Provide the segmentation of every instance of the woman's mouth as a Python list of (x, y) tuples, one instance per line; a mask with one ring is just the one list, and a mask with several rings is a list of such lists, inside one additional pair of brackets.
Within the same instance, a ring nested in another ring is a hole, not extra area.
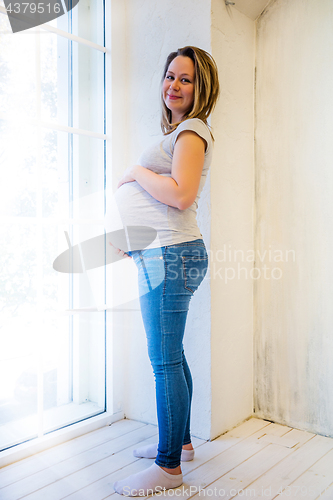
[(169, 99), (172, 100), (176, 100), (182, 97), (178, 96), (172, 95), (167, 94)]

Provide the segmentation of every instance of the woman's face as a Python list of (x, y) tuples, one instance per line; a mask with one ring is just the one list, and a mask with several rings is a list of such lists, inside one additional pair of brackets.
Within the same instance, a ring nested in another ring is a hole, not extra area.
[(181, 121), (186, 112), (192, 108), (194, 100), (194, 87), (195, 69), (193, 61), (189, 57), (183, 56), (177, 56), (170, 64), (165, 76), (162, 88), (163, 99), (167, 108), (171, 111), (172, 117), (171, 123)]

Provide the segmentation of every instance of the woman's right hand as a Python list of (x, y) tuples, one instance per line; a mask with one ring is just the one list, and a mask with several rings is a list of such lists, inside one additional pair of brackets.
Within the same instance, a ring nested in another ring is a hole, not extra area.
[(117, 248), (113, 245), (112, 244), (110, 241), (109, 243), (114, 249), (116, 253), (122, 257), (132, 258), (131, 256), (122, 250), (118, 248)]

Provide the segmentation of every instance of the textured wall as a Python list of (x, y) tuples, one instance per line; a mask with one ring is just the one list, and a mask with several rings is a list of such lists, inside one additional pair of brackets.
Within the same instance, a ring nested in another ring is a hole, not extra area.
[(333, 112), (333, 2), (329, 0), (277, 0), (272, 3), (258, 22), (257, 31), (256, 94), (256, 187), (255, 194), (257, 230), (256, 237), (256, 254), (267, 252), (265, 262), (268, 268), (278, 267), (282, 270), (275, 273), (276, 279), (262, 277), (255, 282), (255, 410), (258, 416), (295, 427), (333, 436), (333, 339), (332, 335), (333, 315), (333, 264), (332, 259), (333, 237), (331, 220), (333, 209)]
[(211, 263), (212, 337), (211, 341), (212, 359), (212, 436), (216, 436), (236, 425), (252, 414), (253, 401), (253, 284), (250, 272), (254, 263), (247, 259), (253, 251), (253, 190), (254, 168), (253, 138), (254, 66), (255, 34), (254, 22), (236, 10), (226, 8), (224, 2), (213, 0), (212, 5), (212, 51), (219, 68), (221, 88), (221, 95), (218, 107), (212, 118), (212, 124), (216, 140), (213, 163), (211, 171)]

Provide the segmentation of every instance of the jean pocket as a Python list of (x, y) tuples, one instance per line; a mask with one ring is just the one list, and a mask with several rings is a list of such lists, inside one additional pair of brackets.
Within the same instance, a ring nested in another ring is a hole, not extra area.
[(207, 272), (208, 268), (208, 256), (204, 257), (182, 256), (182, 260), (184, 279), (184, 283), (185, 289), (189, 290), (192, 294), (196, 291), (203, 280)]

